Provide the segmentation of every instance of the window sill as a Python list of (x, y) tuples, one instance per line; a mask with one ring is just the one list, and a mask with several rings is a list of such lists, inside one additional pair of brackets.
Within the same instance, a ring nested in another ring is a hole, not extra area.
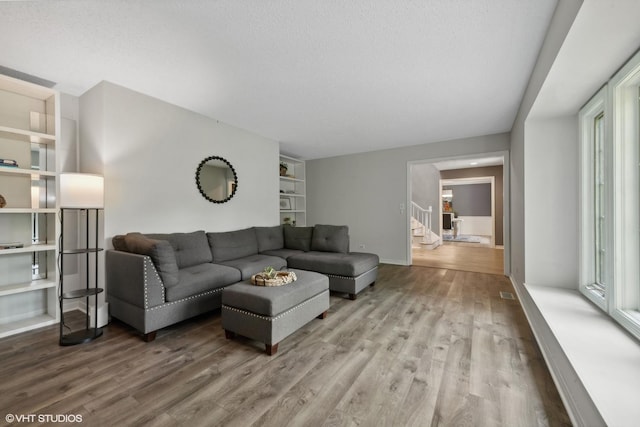
[(612, 426), (636, 426), (640, 417), (640, 406), (637, 401), (640, 390), (640, 343), (604, 313), (588, 301), (576, 290), (549, 287), (525, 285), (525, 288), (578, 377), (605, 422)]

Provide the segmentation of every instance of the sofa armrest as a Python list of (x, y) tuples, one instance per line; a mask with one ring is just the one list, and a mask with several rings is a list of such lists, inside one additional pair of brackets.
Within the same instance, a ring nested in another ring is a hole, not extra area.
[(114, 250), (107, 250), (105, 259), (106, 269), (107, 299), (112, 296), (142, 309), (147, 309), (165, 303), (165, 292), (164, 285), (152, 261), (149, 256)]

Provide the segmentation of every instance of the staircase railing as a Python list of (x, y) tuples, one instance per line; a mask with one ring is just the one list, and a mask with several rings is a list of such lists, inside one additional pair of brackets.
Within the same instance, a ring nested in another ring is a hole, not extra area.
[(428, 236), (431, 231), (431, 216), (432, 212), (429, 210), (423, 208), (416, 203), (412, 201), (411, 204), (411, 216), (424, 228), (423, 232), (423, 236)]

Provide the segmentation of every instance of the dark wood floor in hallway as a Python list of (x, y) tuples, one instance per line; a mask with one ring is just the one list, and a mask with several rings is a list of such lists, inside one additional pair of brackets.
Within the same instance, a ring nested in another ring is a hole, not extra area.
[(509, 281), (504, 276), (431, 268), (382, 265), (377, 283), (361, 293), (355, 302), (336, 294), (331, 297), (332, 305), (326, 320), (316, 319), (280, 343), (278, 354), (269, 358), (261, 344), (244, 339), (225, 340), (219, 310), (159, 331), (156, 341), (147, 344), (127, 326), (113, 321), (100, 339), (84, 346), (58, 347), (56, 326), (0, 340), (0, 413), (5, 414), (81, 414), (84, 425), (99, 426), (147, 425), (160, 426), (342, 426), (569, 426), (570, 422), (517, 300), (500, 299), (500, 291), (514, 292)]

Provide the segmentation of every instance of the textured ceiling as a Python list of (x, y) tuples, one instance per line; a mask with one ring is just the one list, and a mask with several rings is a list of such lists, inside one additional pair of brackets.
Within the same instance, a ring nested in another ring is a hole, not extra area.
[(315, 158), (503, 132), (510, 130), (557, 0), (352, 0), (348, 1), (288, 0), (206, 0), (52, 1), (0, 2), (0, 65), (58, 82), (58, 90), (78, 96), (104, 79), (158, 98), (281, 142), (282, 151), (305, 158)]

